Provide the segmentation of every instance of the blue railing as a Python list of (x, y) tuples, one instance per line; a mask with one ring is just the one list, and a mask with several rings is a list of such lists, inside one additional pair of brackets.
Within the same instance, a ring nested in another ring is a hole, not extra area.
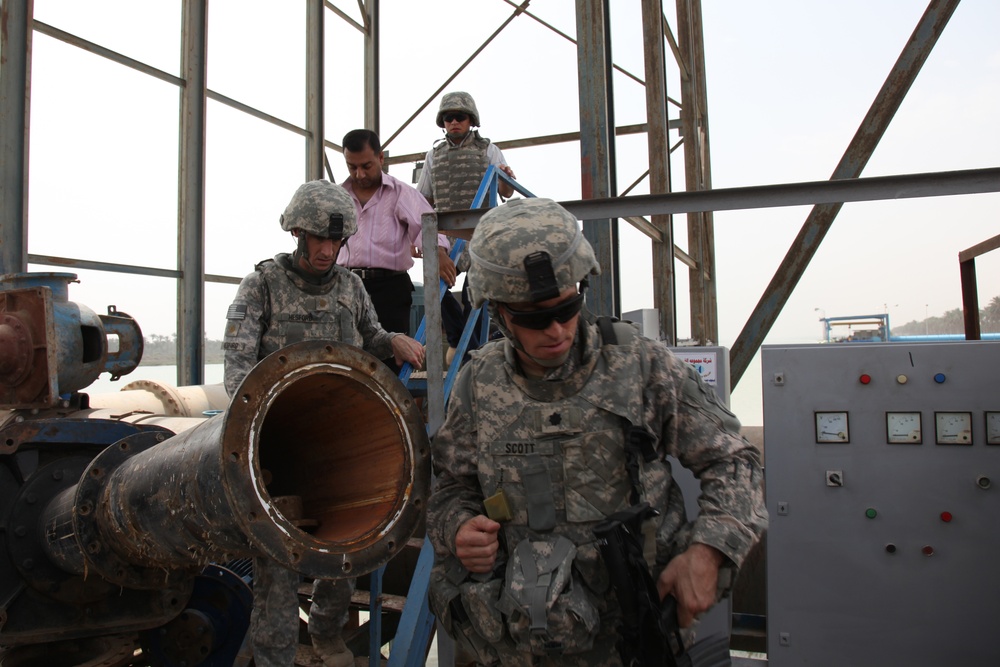
[[(427, 605), (429, 578), (434, 556), (430, 542), (425, 538), (407, 593), (406, 603), (394, 638), (388, 662), (389, 667), (418, 667), (424, 664), (426, 651), (434, 624), (434, 617)], [(485, 304), (471, 311), (465, 323), (459, 344), (445, 376), (444, 393), (445, 407), (476, 327), (480, 327), (479, 340), (484, 343), (489, 337), (489, 317)], [(379, 667), (381, 658), (381, 584), (385, 565), (371, 575), (369, 638), (369, 667)], [(515, 191), (526, 197), (535, 197), (532, 193), (495, 166), (491, 164), (486, 171), (472, 203), (471, 209), (482, 208), (485, 202), (491, 208), (497, 205), (500, 181), (510, 184)], [(426, 393), (427, 383), (414, 378), (412, 364), (404, 363), (398, 376), (408, 390), (415, 394)], [(456, 239), (449, 254), (452, 261), (457, 263), (466, 245), (466, 240)], [(421, 344), (427, 343), (426, 320), (424, 316), (413, 337)], [(451, 288), (444, 280), (440, 280), (439, 299)]]

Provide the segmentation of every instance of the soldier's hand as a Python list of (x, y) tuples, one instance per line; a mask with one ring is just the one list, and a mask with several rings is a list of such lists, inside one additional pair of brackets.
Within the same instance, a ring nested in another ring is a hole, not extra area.
[(423, 346), (415, 340), (405, 335), (401, 334), (394, 336), (391, 340), (391, 345), (396, 363), (401, 365), (404, 362), (409, 362), (415, 369), (419, 369), (423, 368), (425, 357), (425, 350)]
[(667, 594), (672, 594), (677, 600), (678, 623), (682, 627), (689, 627), (698, 615), (705, 612), (714, 604), (719, 570), (724, 558), (723, 554), (714, 548), (700, 543), (692, 543), (686, 551), (670, 561), (659, 577), (657, 583), (658, 594), (662, 600)]
[(443, 246), (438, 246), (439, 260), (439, 274), (441, 279), (443, 279), (449, 288), (454, 287), (456, 281), (457, 273), (455, 265), (451, 259), (447, 250)]
[(498, 536), (500, 524), (482, 515), (477, 515), (460, 526), (456, 536), (456, 555), (466, 569), (474, 573), (488, 573), (493, 569), (499, 545)]

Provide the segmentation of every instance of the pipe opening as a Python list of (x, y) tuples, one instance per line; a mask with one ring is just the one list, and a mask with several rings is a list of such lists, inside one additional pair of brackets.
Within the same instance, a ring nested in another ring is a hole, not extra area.
[(399, 406), (390, 405), (369, 386), (348, 375), (331, 372), (317, 372), (301, 378), (286, 387), (269, 408), (259, 435), (259, 461), (270, 497), (299, 496), (302, 500), (302, 518), (285, 516), (290, 522), (300, 525), (317, 539), (342, 545), (344, 552), (349, 552), (378, 538), (403, 505), (410, 477), (407, 435), (401, 422)]

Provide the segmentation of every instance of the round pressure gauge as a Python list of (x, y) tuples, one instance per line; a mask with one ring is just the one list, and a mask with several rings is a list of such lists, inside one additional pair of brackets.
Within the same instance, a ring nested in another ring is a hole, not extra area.
[(935, 412), (935, 429), (936, 445), (972, 445), (972, 412)]
[(921, 416), (921, 412), (886, 412), (887, 443), (891, 444), (922, 444)]
[(845, 411), (832, 411), (828, 412), (815, 412), (816, 443), (849, 443), (849, 434), (848, 413)]

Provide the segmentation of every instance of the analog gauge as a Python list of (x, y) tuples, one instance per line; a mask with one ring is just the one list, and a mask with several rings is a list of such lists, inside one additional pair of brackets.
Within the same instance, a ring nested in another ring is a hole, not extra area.
[(886, 412), (887, 443), (891, 444), (922, 444), (921, 416), (921, 412)]
[(988, 411), (985, 413), (986, 425), (986, 442), (990, 445), (1000, 445), (1000, 412), (992, 411)]
[(849, 437), (848, 414), (846, 411), (838, 411), (834, 412), (815, 412), (816, 443), (849, 443)]
[(935, 412), (935, 429), (936, 445), (972, 445), (972, 412)]

